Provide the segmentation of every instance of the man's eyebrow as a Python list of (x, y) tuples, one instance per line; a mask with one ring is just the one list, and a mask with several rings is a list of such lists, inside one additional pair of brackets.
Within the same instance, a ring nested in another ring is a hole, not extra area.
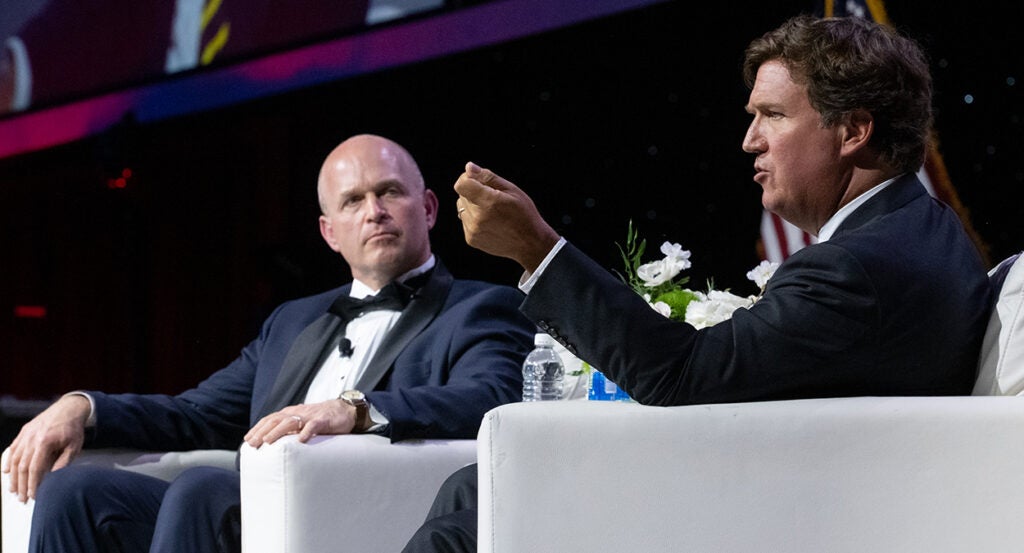
[(404, 180), (397, 178), (385, 178), (375, 183), (370, 190), (376, 193), (386, 192), (387, 190), (394, 189), (398, 190), (401, 194), (412, 194), (415, 188), (411, 186)]
[(774, 102), (749, 102), (744, 106), (745, 112), (752, 114), (757, 111), (763, 112), (780, 111), (781, 109), (781, 104)]

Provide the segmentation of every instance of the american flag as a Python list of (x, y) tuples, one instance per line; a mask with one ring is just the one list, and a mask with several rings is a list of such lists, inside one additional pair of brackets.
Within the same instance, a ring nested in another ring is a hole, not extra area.
[[(942, 157), (939, 151), (937, 139), (934, 134), (926, 156), (926, 160), (917, 175), (930, 194), (944, 202), (957, 212), (965, 228), (982, 254), (986, 259), (988, 248), (971, 225), (968, 211), (960, 200), (950, 180)], [(800, 249), (815, 242), (815, 238), (770, 212), (764, 211), (762, 215), (761, 234), (762, 257), (770, 261), (780, 262)], [(836, 17), (851, 16), (871, 19), (885, 25), (891, 25), (882, 0), (823, 0), (818, 13), (826, 17)]]

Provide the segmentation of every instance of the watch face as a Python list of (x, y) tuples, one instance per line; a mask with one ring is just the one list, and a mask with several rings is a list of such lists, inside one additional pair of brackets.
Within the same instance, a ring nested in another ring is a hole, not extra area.
[(366, 399), (363, 393), (357, 390), (347, 390), (342, 393), (342, 397), (347, 400), (354, 401), (360, 401)]

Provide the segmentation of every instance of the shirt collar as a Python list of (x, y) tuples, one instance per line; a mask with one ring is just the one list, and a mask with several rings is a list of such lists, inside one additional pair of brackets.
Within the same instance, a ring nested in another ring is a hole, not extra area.
[[(423, 274), (433, 269), (436, 264), (435, 256), (431, 254), (427, 261), (421, 265), (401, 275), (395, 279), (399, 282), (404, 282), (409, 279)], [(350, 292), (350, 296), (356, 298), (362, 298), (377, 294), (380, 290), (375, 290), (357, 279), (353, 279), (353, 281)]]
[(844, 220), (872, 197), (880, 192), (890, 185), (902, 175), (898, 175), (877, 185), (853, 199), (853, 200), (839, 209), (820, 229), (817, 238), (818, 243), (825, 242), (831, 238)]

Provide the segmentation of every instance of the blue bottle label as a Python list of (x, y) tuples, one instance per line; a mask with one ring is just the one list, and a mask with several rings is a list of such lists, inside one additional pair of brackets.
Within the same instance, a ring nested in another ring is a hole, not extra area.
[(631, 398), (613, 382), (609, 380), (598, 370), (591, 368), (591, 377), (588, 395), (588, 400), (597, 401), (631, 401)]

